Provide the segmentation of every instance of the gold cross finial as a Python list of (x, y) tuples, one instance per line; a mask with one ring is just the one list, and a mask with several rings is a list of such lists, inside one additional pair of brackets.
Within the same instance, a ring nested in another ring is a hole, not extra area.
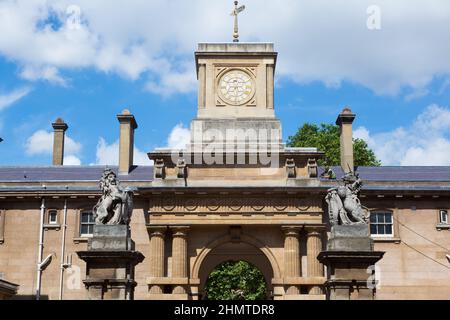
[(235, 19), (234, 24), (233, 42), (239, 42), (239, 38), (238, 21), (238, 14), (245, 10), (245, 5), (238, 7), (238, 1), (234, 1), (235, 8), (231, 14), (232, 17), (233, 15)]

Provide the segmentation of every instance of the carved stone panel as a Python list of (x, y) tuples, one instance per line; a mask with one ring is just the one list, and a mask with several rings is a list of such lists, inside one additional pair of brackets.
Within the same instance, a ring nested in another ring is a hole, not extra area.
[(320, 199), (308, 198), (296, 198), (292, 197), (282, 198), (254, 197), (240, 197), (236, 196), (232, 197), (200, 197), (192, 198), (176, 196), (165, 196), (150, 200), (150, 213), (158, 215), (163, 214), (218, 214), (272, 214), (283, 213), (287, 214), (292, 213), (298, 214), (305, 213), (322, 213)]

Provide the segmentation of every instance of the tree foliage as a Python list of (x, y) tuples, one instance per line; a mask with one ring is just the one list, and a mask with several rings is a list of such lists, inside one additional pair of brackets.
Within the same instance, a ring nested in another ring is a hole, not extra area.
[[(340, 165), (340, 130), (338, 125), (328, 124), (323, 123), (319, 126), (315, 124), (306, 123), (301, 127), (300, 127), (294, 136), (289, 137), (287, 144), (290, 147), (316, 147), (321, 151), (325, 152), (325, 159), (318, 161), (319, 165), (328, 166), (336, 166)], [(353, 139), (354, 155), (354, 166), (380, 166), (381, 162), (376, 157), (374, 152), (370, 149), (365, 141), (361, 139)]]
[(261, 300), (266, 299), (266, 283), (263, 275), (260, 270), (247, 262), (243, 261), (229, 261), (220, 265), (213, 270), (208, 279), (205, 287), (206, 297), (207, 300)]

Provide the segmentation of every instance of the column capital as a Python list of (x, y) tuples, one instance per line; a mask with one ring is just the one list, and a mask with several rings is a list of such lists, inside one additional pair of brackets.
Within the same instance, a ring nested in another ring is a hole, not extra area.
[(326, 226), (324, 225), (305, 225), (304, 228), (308, 235), (321, 234), (326, 230)]
[(186, 237), (188, 232), (190, 228), (189, 226), (171, 226), (169, 227), (172, 232), (173, 237)]
[(282, 226), (281, 228), (285, 235), (286, 236), (294, 236), (298, 237), (300, 232), (301, 231), (303, 227), (298, 225), (289, 225), (287, 226)]
[(150, 236), (152, 237), (157, 236), (164, 237), (167, 230), (167, 227), (165, 226), (147, 226), (147, 230)]

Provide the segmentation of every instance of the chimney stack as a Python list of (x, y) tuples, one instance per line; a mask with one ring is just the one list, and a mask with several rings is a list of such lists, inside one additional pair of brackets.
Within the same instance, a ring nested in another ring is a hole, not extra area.
[(138, 128), (138, 126), (134, 117), (129, 110), (125, 109), (122, 113), (117, 116), (120, 124), (120, 135), (119, 158), (119, 175), (128, 175), (133, 165), (134, 147), (134, 130)]
[(59, 118), (52, 125), (52, 126), (54, 130), (53, 149), (53, 165), (56, 166), (63, 166), (64, 154), (65, 133), (68, 128), (68, 126), (64, 121), (63, 119)]
[(356, 116), (357, 115), (353, 114), (350, 108), (346, 107), (339, 115), (335, 123), (340, 127), (340, 152), (341, 166), (344, 172), (347, 173), (354, 170), (353, 142), (352, 124)]

